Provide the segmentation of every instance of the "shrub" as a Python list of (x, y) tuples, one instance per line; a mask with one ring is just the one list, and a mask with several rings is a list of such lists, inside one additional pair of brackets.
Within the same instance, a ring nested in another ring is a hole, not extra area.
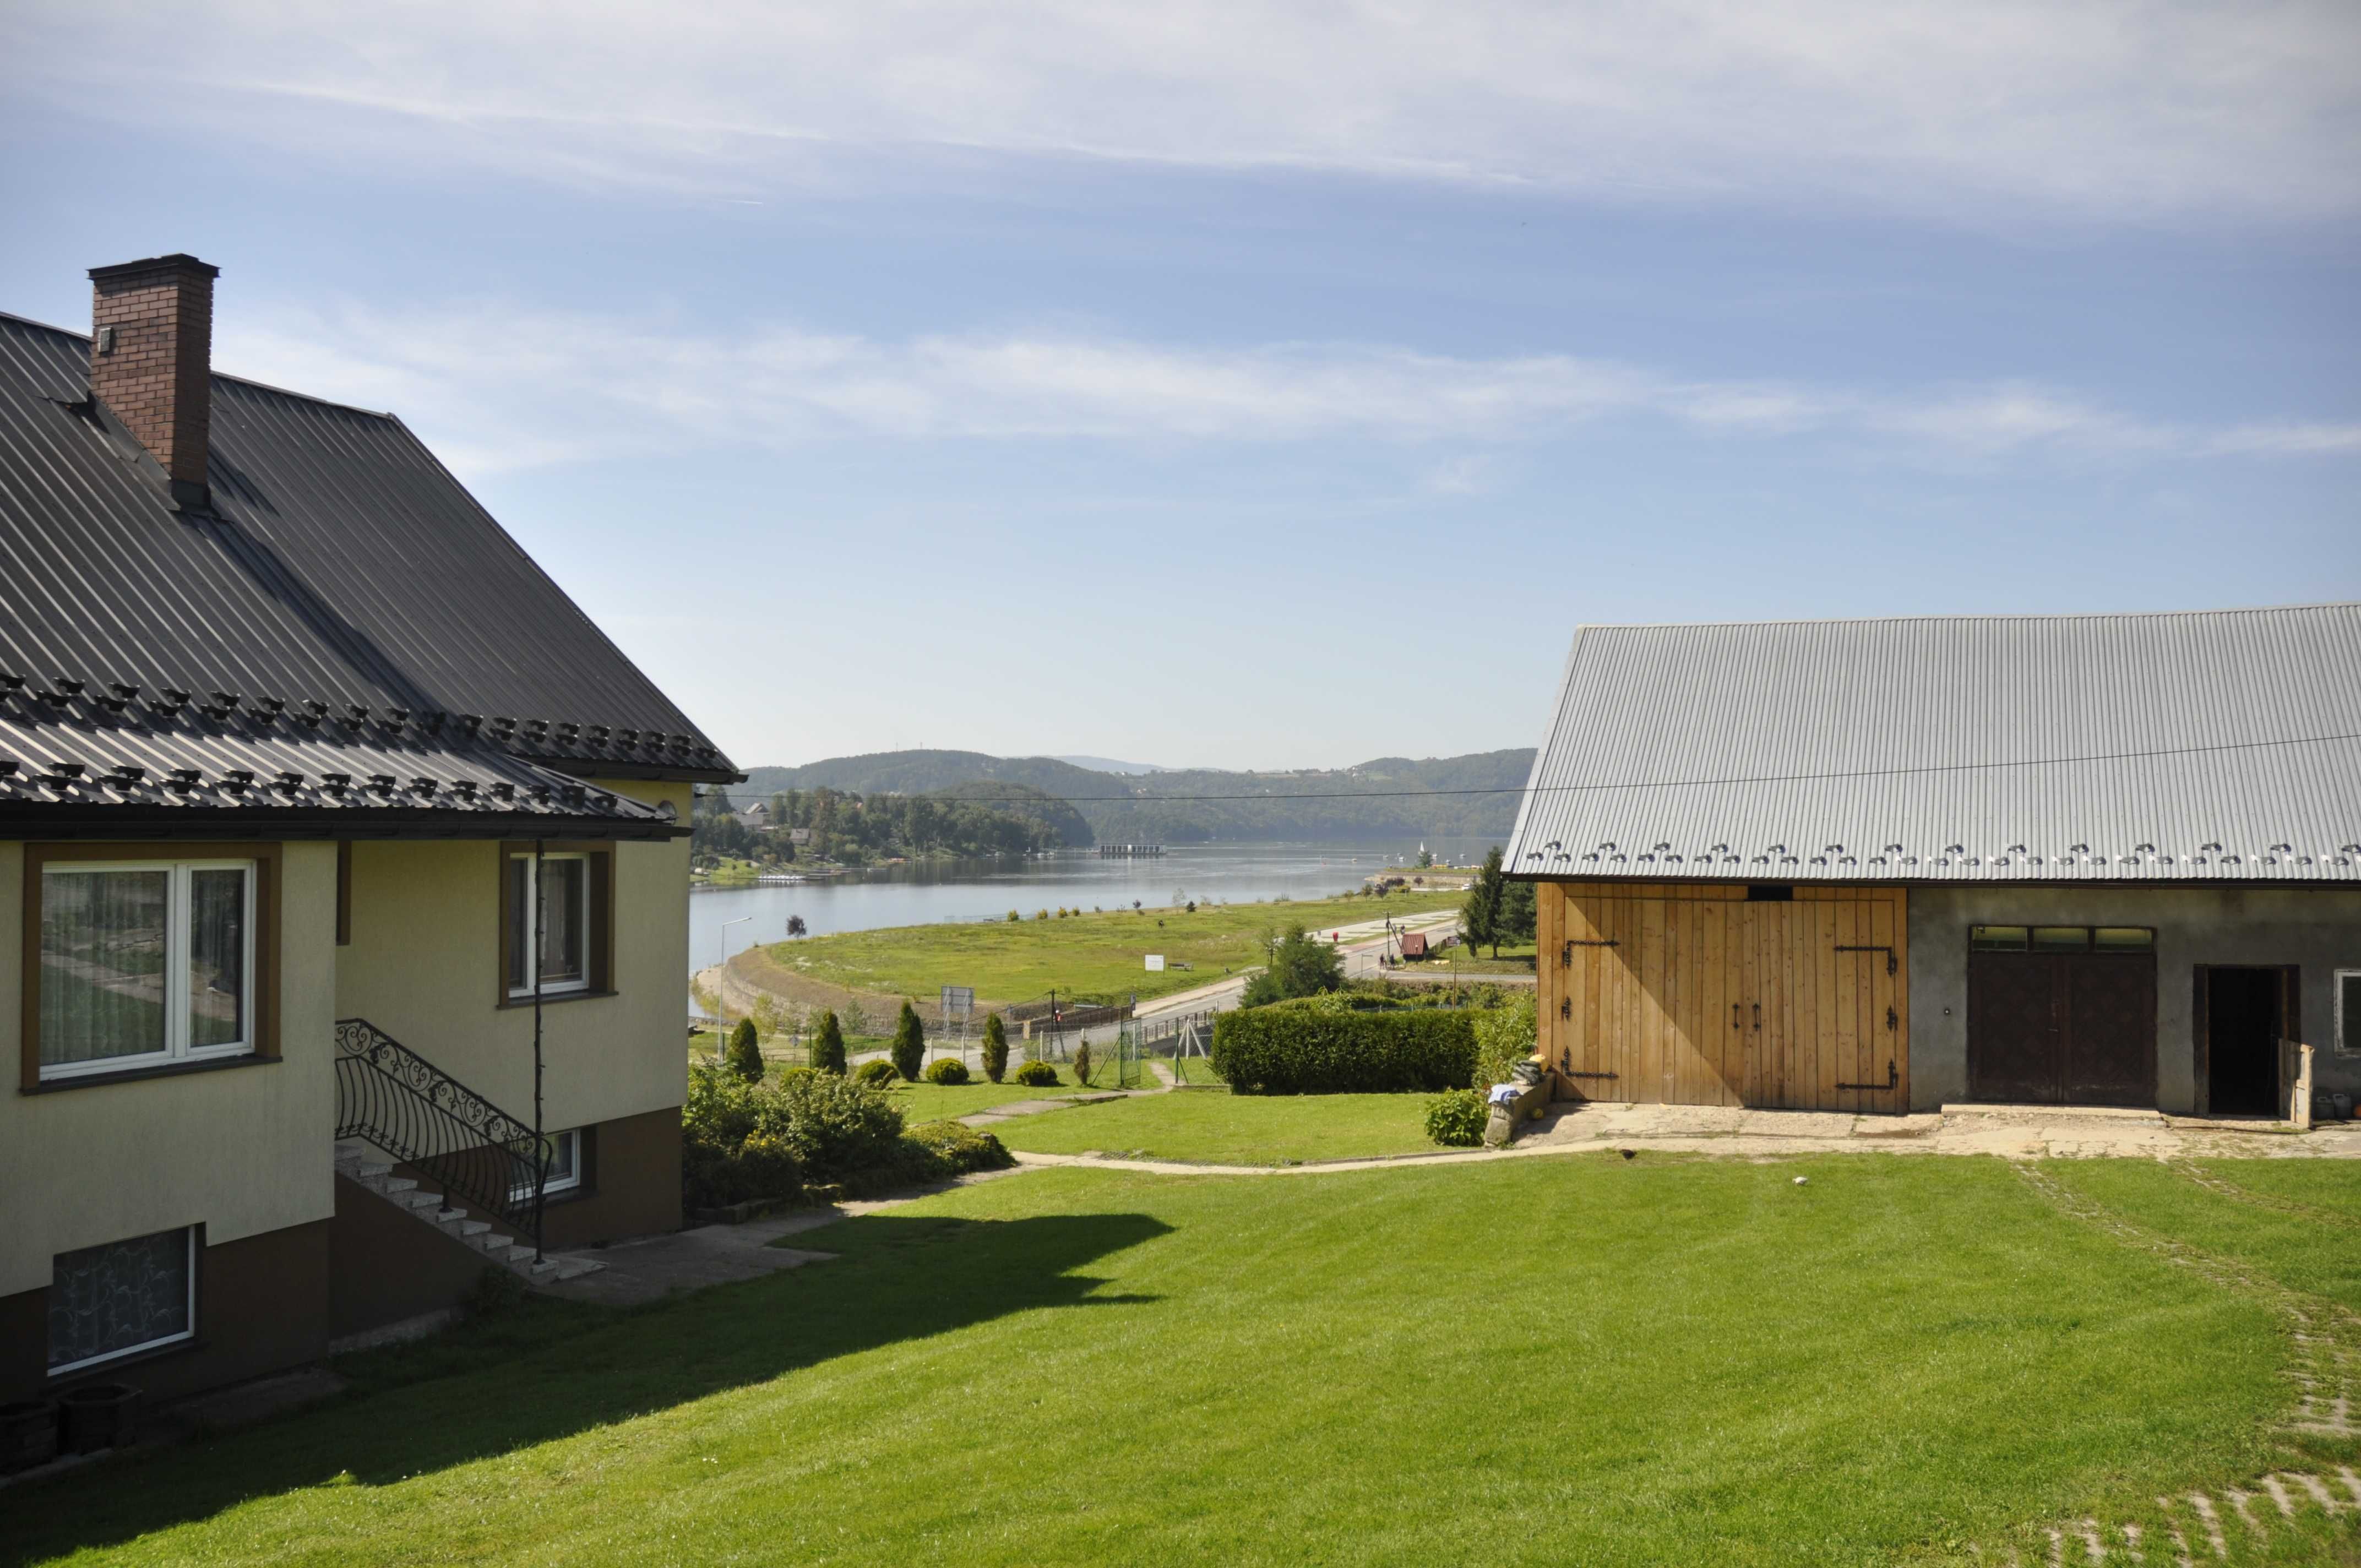
[(963, 1061), (956, 1058), (942, 1058), (928, 1065), (924, 1071), (924, 1080), (929, 1083), (947, 1086), (963, 1085), (969, 1082), (971, 1076)]
[(740, 1019), (730, 1035), (724, 1058), (725, 1066), (743, 1080), (752, 1083), (761, 1083), (765, 1074), (765, 1066), (760, 1049), (758, 1030), (752, 1019), (749, 1017)]
[(888, 1060), (878, 1059), (862, 1064), (851, 1075), (853, 1081), (866, 1088), (882, 1091), (898, 1081), (899, 1075), (895, 1064)]
[(1016, 1162), (1008, 1151), (990, 1132), (968, 1126), (953, 1119), (926, 1123), (908, 1130), (902, 1142), (922, 1151), (928, 1168), (924, 1174), (939, 1179), (983, 1170), (1007, 1168)]
[(1010, 923), (1016, 923), (1020, 921), (1020, 916), (1018, 910), (1011, 909), (1006, 916), (1006, 921)]
[(923, 1026), (912, 1003), (906, 998), (901, 1006), (890, 1048), (891, 1060), (902, 1078), (909, 1081), (917, 1081), (923, 1065), (925, 1049)]
[(1030, 1060), (1021, 1064), (1010, 1077), (1013, 1082), (1021, 1086), (1045, 1088), (1057, 1086), (1060, 1080), (1054, 1066), (1045, 1061)]
[(1334, 992), (1343, 984), (1342, 959), (1334, 948), (1310, 937), (1301, 927), (1291, 927), (1275, 941), (1265, 939), (1269, 959), (1263, 971), (1249, 980), (1240, 1004), (1250, 1009), (1281, 1000)]
[(1092, 1067), (1092, 1056), (1089, 1044), (1085, 1041), (1078, 1045), (1074, 1055), (1073, 1065), (1074, 1075), (1080, 1083), (1089, 1084)]
[(766, 1091), (708, 1062), (691, 1067), (682, 1116), (683, 1201), (687, 1208), (714, 1208), (754, 1199), (794, 1197), (801, 1189), (801, 1170), (793, 1153), (770, 1127), (776, 1091)]
[(1537, 1043), (1537, 1002), (1530, 992), (1502, 1006), (1476, 1013), (1471, 1021), (1477, 1047), (1472, 1085), (1478, 1089), (1510, 1080), (1514, 1067), (1532, 1058)]
[(1004, 1020), (999, 1014), (988, 1014), (983, 1029), (982, 1052), (983, 1075), (992, 1082), (998, 1083), (1005, 1078), (1007, 1067), (1008, 1046)]
[(1216, 1019), (1212, 1054), (1213, 1069), (1239, 1093), (1285, 1093), (1424, 1091), (1469, 1088), (1477, 1052), (1470, 1019), (1464, 1011), (1414, 1010), (1341, 1014), (1300, 1005), (1226, 1013)]
[(809, 1047), (809, 1066), (822, 1072), (841, 1075), (846, 1071), (847, 1062), (843, 1034), (838, 1016), (834, 1011), (822, 1011)]
[(1425, 1129), (1430, 1140), (1440, 1146), (1458, 1147), (1476, 1146), (1482, 1142), (1489, 1113), (1483, 1095), (1474, 1089), (1453, 1089), (1440, 1094), (1430, 1103), (1425, 1119)]
[(904, 1128), (901, 1113), (879, 1091), (834, 1075), (819, 1074), (782, 1084), (763, 1097), (774, 1102), (766, 1108), (758, 1133), (774, 1136), (806, 1173), (824, 1180), (891, 1163)]

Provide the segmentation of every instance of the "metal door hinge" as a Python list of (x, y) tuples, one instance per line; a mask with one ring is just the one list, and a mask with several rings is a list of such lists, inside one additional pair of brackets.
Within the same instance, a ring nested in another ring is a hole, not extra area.
[(1895, 1061), (1890, 1058), (1888, 1065), (1888, 1078), (1884, 1083), (1855, 1083), (1839, 1082), (1834, 1086), (1839, 1090), (1872, 1091), (1892, 1091), (1898, 1085), (1898, 1070)]
[(1881, 945), (1849, 945), (1839, 944), (1834, 949), (1839, 952), (1882, 952), (1885, 954), (1887, 973), (1891, 976), (1898, 972), (1898, 960), (1893, 947)]

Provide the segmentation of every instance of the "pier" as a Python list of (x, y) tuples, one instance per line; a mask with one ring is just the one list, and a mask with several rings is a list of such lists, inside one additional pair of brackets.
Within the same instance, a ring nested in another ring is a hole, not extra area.
[(1160, 844), (1101, 844), (1097, 845), (1097, 853), (1100, 858), (1128, 859), (1163, 857), (1166, 848)]

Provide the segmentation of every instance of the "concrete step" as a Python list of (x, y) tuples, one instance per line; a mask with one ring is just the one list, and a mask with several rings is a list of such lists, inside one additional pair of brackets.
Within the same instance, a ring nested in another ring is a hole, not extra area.
[(489, 1232), (492, 1226), (487, 1222), (461, 1219), (450, 1223), (446, 1228), (451, 1228), (462, 1238), (473, 1238)]
[(430, 1220), (434, 1212), (439, 1212), (443, 1201), (440, 1193), (413, 1190), (394, 1194), (394, 1201)]
[(382, 1194), (398, 1199), (398, 1195), (416, 1190), (419, 1186), (417, 1179), (385, 1176), (372, 1183), (373, 1189)]
[(512, 1243), (504, 1249), (489, 1249), (496, 1257), (511, 1264), (530, 1264), (535, 1250), (532, 1245)]
[(437, 1223), (447, 1225), (467, 1218), (469, 1212), (462, 1207), (454, 1206), (442, 1208), (434, 1214), (434, 1218)]
[(560, 1282), (605, 1269), (606, 1265), (597, 1260), (577, 1257), (556, 1259), (558, 1266), (555, 1277)]

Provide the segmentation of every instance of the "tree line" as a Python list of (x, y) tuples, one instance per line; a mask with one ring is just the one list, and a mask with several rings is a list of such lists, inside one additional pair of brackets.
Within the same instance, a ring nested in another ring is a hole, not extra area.
[[(862, 794), (822, 787), (785, 790), (772, 795), (763, 827), (749, 826), (725, 791), (700, 797), (691, 821), (691, 855), (794, 863), (805, 860), (852, 864), (894, 858), (1000, 856), (1038, 852), (1059, 847), (1066, 837), (1053, 822), (1001, 805), (934, 795)], [(806, 842), (794, 841), (797, 829), (804, 830)]]

